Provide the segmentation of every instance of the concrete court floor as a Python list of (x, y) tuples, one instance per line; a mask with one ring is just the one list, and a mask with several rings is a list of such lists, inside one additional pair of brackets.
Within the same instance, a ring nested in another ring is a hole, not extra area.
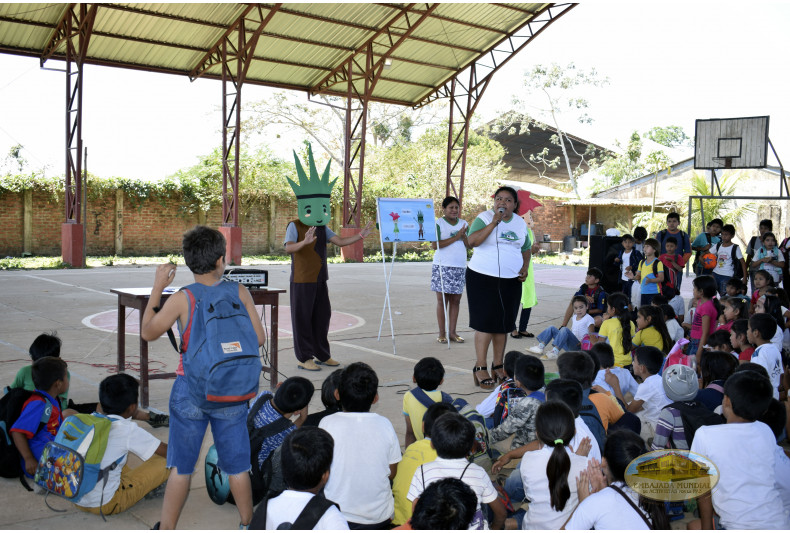
[[(357, 264), (329, 265), (332, 309), (362, 318), (357, 327), (330, 334), (333, 356), (344, 364), (362, 360), (375, 368), (380, 380), (379, 401), (372, 410), (390, 419), (399, 435), (403, 436), (402, 394), (411, 387), (412, 367), (422, 356), (436, 356), (445, 364), (446, 376), (442, 389), (455, 396), (463, 394), (474, 405), (486, 396), (472, 384), (471, 369), (475, 361), (472, 331), (468, 327), (466, 300), (462, 301), (458, 333), (468, 340), (463, 344), (452, 344), (450, 348), (437, 344), (436, 299), (429, 289), (430, 263), (396, 263), (392, 272), (390, 292), (397, 354), (393, 354), (389, 320), (385, 321), (380, 342), (377, 338), (385, 295), (384, 271), (381, 264)], [(98, 382), (116, 370), (116, 333), (89, 328), (83, 324), (84, 317), (116, 309), (117, 297), (108, 290), (118, 287), (150, 287), (155, 266), (118, 268), (107, 267), (78, 270), (0, 272), (0, 385), (9, 385), (19, 367), (29, 363), (27, 347), (40, 332), (56, 330), (63, 341), (62, 357), (69, 362), (71, 377), (70, 397), (79, 403), (97, 400)], [(97, 516), (79, 511), (69, 502), (50, 495), (48, 502), (62, 513), (48, 509), (42, 496), (26, 492), (16, 480), (0, 479), (0, 493), (4, 511), (0, 516), (0, 529), (147, 529), (159, 520), (162, 498), (142, 501), (130, 510), (104, 522)], [(586, 268), (535, 265), (539, 304), (532, 312), (529, 329), (536, 334), (549, 324), (558, 325), (570, 297), (583, 281)], [(202, 454), (179, 526), (184, 529), (235, 529), (239, 519), (232, 505), (216, 506), (206, 497)], [(279, 356), (281, 376), (302, 375), (313, 381), (318, 392), (328, 371), (311, 373), (297, 370), (289, 332), (281, 332)], [(150, 345), (151, 368), (174, 371), (178, 359), (165, 337)], [(151, 380), (151, 408), (166, 413), (172, 380)], [(289, 264), (273, 264), (261, 267), (269, 270), (270, 287), (288, 288)], [(137, 362), (137, 336), (127, 335), (127, 361)], [(537, 343), (532, 339), (508, 339), (507, 349), (525, 349)], [(174, 284), (179, 287), (193, 281), (187, 267), (179, 267)], [(168, 438), (168, 428), (153, 429), (144, 423), (140, 425), (165, 442)], [(320, 395), (316, 393), (309, 408), (321, 410)], [(203, 442), (203, 455), (212, 442), (210, 434)], [(556, 364), (548, 362), (545, 370), (556, 371)], [(279, 303), (288, 306), (287, 293)], [(135, 376), (137, 370), (126, 370)]]

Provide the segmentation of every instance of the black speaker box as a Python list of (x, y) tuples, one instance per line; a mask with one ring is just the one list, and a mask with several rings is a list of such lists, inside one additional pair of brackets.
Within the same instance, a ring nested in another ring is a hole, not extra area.
[(621, 244), (622, 238), (618, 237), (595, 235), (591, 235), (590, 242), (589, 268), (595, 267), (600, 269), (604, 275), (601, 284), (605, 291), (609, 294), (620, 291), (620, 265), (614, 263), (614, 259), (618, 256), (619, 252), (623, 249)]

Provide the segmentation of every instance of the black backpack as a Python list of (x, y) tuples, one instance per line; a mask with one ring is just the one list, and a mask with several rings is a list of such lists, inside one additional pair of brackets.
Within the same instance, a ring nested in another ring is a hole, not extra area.
[(606, 433), (599, 413), (596, 407), (589, 397), (590, 393), (597, 394), (597, 390), (592, 392), (590, 388), (583, 390), (582, 401), (582, 405), (580, 409), (579, 414), (596, 440), (602, 452), (606, 441)]
[(0, 400), (0, 477), (11, 478), (18, 478), (28, 491), (32, 491), (25, 479), (24, 472), (21, 465), (21, 457), (11, 437), (10, 430), (19, 417), (26, 401), (34, 395), (42, 398), (47, 404), (38, 427), (37, 432), (49, 421), (52, 405), (48, 398), (35, 391), (29, 391), (22, 388), (7, 389), (4, 396)]
[(666, 406), (679, 410), (684, 428), (685, 440), (690, 447), (697, 430), (701, 427), (704, 426), (716, 425), (726, 423), (723, 416), (715, 413), (696, 400), (684, 402), (675, 402)]
[[(701, 255), (708, 252), (697, 251), (696, 250), (692, 267), (693, 272), (697, 275), (701, 274), (703, 270), (701, 262)], [(707, 240), (707, 244), (710, 245), (712, 244), (712, 240), (709, 233), (705, 232), (705, 235)]]
[[(277, 530), (312, 530), (325, 513), (332, 506), (337, 504), (325, 498), (323, 492), (320, 492), (311, 498), (293, 523), (287, 522), (278, 525)], [(248, 529), (255, 530), (266, 530), (266, 525), (267, 509), (270, 497), (266, 497), (256, 509)]]

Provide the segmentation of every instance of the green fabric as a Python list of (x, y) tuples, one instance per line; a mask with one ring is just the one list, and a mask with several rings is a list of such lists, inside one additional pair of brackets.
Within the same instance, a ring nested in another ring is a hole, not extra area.
[[(522, 246), (521, 251), (524, 252), (529, 251), (531, 247), (534, 240), (534, 237), (532, 233), (532, 231), (528, 226), (527, 231), (528, 229), (527, 234), (525, 238), (525, 244)], [(531, 260), (529, 266), (531, 270), (532, 264)]]
[[(35, 386), (32, 379), (32, 365), (27, 365), (19, 370), (16, 375), (14, 380), (11, 385), (11, 388), (16, 388), (21, 387), (28, 391), (32, 391), (36, 390)], [(66, 409), (68, 404), (68, 391), (67, 391), (58, 397), (61, 403), (61, 410)], [(70, 380), (70, 373), (67, 372)]]
[(472, 224), (469, 228), (466, 235), (470, 235), (476, 231), (478, 231), (484, 228), (487, 224), (482, 220), (478, 217), (476, 217)]
[[(522, 284), (522, 291), (521, 302), (523, 308), (531, 308), (537, 305), (537, 297), (536, 293), (533, 266), (534, 261), (530, 260), (528, 271), (528, 276)], [(527, 237), (529, 244), (528, 248), (531, 247), (534, 237), (532, 229), (528, 228)], [(521, 251), (525, 251), (523, 247)]]
[[(93, 426), (94, 433), (89, 445), (87, 452), (84, 452), (85, 464), (100, 464), (104, 456), (106, 449), (109, 435), (111, 428), (111, 421), (109, 418), (85, 414), (76, 414), (75, 417), (88, 426)], [(68, 418), (63, 424), (65, 434), (69, 434), (65, 431), (79, 432), (78, 427), (68, 424)]]

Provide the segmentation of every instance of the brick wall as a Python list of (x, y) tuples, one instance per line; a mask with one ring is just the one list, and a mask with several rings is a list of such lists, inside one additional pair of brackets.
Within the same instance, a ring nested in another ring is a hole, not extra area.
[[(544, 205), (533, 210), (534, 226), (533, 231), (537, 240), (542, 240), (544, 234), (549, 234), (552, 240), (557, 241), (561, 240), (566, 236), (571, 234), (571, 228), (573, 225), (573, 207), (561, 205), (564, 200), (560, 200), (548, 198), (539, 198), (538, 201)], [(582, 223), (586, 224), (588, 220), (590, 207), (576, 206), (576, 226), (577, 232)], [(596, 221), (596, 210), (592, 207), (593, 223)]]
[[(0, 232), (0, 256), (14, 255), (19, 256), (23, 251), (23, 193), (9, 193), (0, 197), (0, 227), (3, 229)], [(60, 242), (58, 239), (58, 247)]]

